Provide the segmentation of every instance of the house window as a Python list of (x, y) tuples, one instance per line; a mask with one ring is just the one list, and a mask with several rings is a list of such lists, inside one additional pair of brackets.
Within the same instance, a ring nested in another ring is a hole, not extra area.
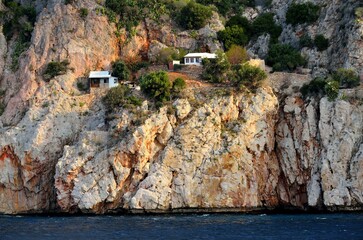
[(109, 81), (108, 80), (110, 79), (106, 78), (104, 79), (104, 83), (108, 83)]
[(185, 62), (188, 63), (189, 63), (189, 58), (185, 58)]
[(197, 58), (197, 63), (200, 63), (201, 62), (201, 58)]
[(117, 82), (117, 79), (114, 79), (114, 84), (118, 83)]
[(193, 58), (193, 63), (197, 62), (196, 61), (196, 58)]

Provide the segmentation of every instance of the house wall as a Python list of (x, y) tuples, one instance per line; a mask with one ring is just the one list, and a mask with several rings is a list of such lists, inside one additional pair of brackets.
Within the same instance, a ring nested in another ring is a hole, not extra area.
[(185, 57), (184, 60), (184, 64), (187, 65), (201, 65), (202, 61), (202, 58), (200, 57)]

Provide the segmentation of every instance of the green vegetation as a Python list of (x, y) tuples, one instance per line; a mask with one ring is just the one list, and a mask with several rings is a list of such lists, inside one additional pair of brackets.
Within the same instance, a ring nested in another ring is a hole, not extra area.
[(321, 96), (325, 94), (325, 86), (327, 83), (327, 81), (323, 78), (316, 78), (309, 83), (310, 84), (305, 84), (301, 87), (300, 91), (305, 99), (307, 97), (310, 96)]
[(128, 67), (124, 62), (119, 60), (113, 63), (112, 64), (112, 75), (116, 77), (120, 80), (128, 80), (130, 76), (130, 71)]
[(308, 24), (315, 22), (319, 17), (320, 11), (320, 7), (310, 2), (306, 2), (308, 3), (299, 4), (293, 3), (288, 9), (286, 15), (286, 21), (288, 24), (297, 25), (297, 24), (310, 23)]
[(170, 100), (172, 85), (172, 84), (169, 79), (167, 73), (164, 71), (160, 71), (156, 72), (153, 72), (143, 76), (139, 79), (140, 84), (142, 91), (150, 97), (154, 99), (157, 103), (162, 103)]
[(0, 116), (4, 113), (6, 105), (5, 107), (5, 105), (1, 100), (0, 103)]
[(68, 69), (68, 65), (70, 64), (68, 60), (64, 60), (60, 62), (54, 62), (56, 61), (49, 62), (43, 76), (46, 81), (48, 81), (56, 76), (60, 75), (65, 74)]
[(240, 46), (234, 45), (233, 44), (227, 52), (226, 51), (226, 56), (229, 62), (233, 65), (235, 65), (243, 63), (247, 61), (248, 61), (248, 57), (247, 50), (244, 48)]
[(3, 2), (7, 9), (6, 11), (0, 11), (0, 25), (3, 24), (3, 32), (5, 36), (8, 41), (15, 35), (16, 39), (14, 50), (12, 53), (12, 60), (11, 69), (15, 72), (18, 68), (20, 55), (29, 47), (31, 36), (36, 18), (36, 13), (35, 8), (29, 5), (23, 6), (16, 2), (7, 0)]
[(202, 75), (202, 78), (209, 81), (216, 83), (219, 83), (227, 81), (227, 79), (230, 69), (230, 64), (226, 56), (222, 51), (218, 51), (216, 59), (208, 59), (206, 58), (202, 60), (203, 62), (204, 71)]
[(304, 34), (299, 40), (299, 44), (301, 48), (305, 47), (312, 48), (314, 45), (314, 43), (312, 39), (309, 34)]
[(239, 26), (240, 27), (244, 29), (246, 34), (250, 34), (251, 32), (251, 25), (247, 18), (241, 16), (235, 15), (237, 16), (232, 16), (226, 23), (225, 27)]
[(252, 24), (252, 28), (254, 35), (258, 36), (264, 33), (268, 33), (271, 35), (271, 39), (275, 42), (276, 42), (282, 31), (282, 27), (274, 23), (274, 14), (272, 13), (263, 13), (256, 18)]
[(161, 50), (156, 57), (156, 62), (160, 64), (166, 64), (171, 61), (174, 60), (180, 60), (187, 54), (186, 50), (182, 49), (177, 49), (172, 47), (162, 48)]
[(329, 39), (327, 39), (322, 35), (320, 34), (316, 36), (314, 40), (314, 43), (318, 50), (318, 51), (322, 51), (326, 50), (329, 46)]
[(109, 110), (114, 110), (119, 107), (124, 107), (141, 106), (142, 102), (142, 100), (133, 95), (131, 91), (127, 86), (123, 85), (118, 85), (117, 87), (111, 88), (103, 98), (103, 102), (108, 109)]
[(212, 14), (212, 10), (211, 8), (195, 2), (195, 1), (191, 0), (186, 6), (182, 8), (180, 13), (179, 20), (179, 24), (186, 29), (199, 29), (205, 26), (207, 22), (207, 20), (211, 18)]
[(88, 88), (87, 84), (85, 84), (81, 81), (77, 81), (77, 87), (79, 91), (87, 91), (88, 89)]
[(343, 69), (339, 69), (330, 76), (326, 78), (317, 78), (312, 81), (308, 84), (305, 84), (300, 90), (304, 98), (311, 96), (320, 96), (327, 95), (328, 99), (331, 101), (335, 100), (338, 97), (340, 88), (350, 88), (358, 86), (360, 83), (358, 74), (354, 70), (350, 69)]
[(339, 68), (332, 76), (333, 80), (339, 83), (340, 85), (341, 86), (345, 88), (352, 88), (360, 85), (360, 80), (358, 75), (353, 69), (349, 69)]
[(326, 85), (325, 86), (325, 91), (328, 97), (329, 101), (333, 101), (338, 97), (339, 93), (339, 82), (332, 80), (334, 81), (327, 81)]
[(240, 88), (244, 86), (251, 90), (253, 92), (254, 92), (260, 87), (262, 82), (267, 78), (267, 74), (261, 69), (258, 67), (252, 66), (247, 63), (238, 65), (234, 68), (233, 75), (233, 80), (236, 85), (236, 86)]
[(186, 83), (184, 79), (180, 78), (176, 78), (173, 82), (172, 87), (172, 91), (176, 93), (178, 93), (186, 87)]
[(82, 8), (79, 10), (80, 16), (80, 17), (84, 19), (88, 16), (88, 12), (89, 13), (87, 8)]
[(223, 15), (225, 15), (228, 13), (232, 13), (241, 14), (243, 11), (244, 6), (253, 7), (255, 6), (255, 1), (253, 0), (197, 0), (197, 2), (202, 4), (205, 5), (213, 5), (217, 8), (219, 13)]
[(271, 66), (272, 66), (274, 71), (282, 71), (286, 70), (291, 71), (295, 69), (300, 66), (304, 66), (306, 64), (306, 60), (303, 58), (299, 52), (289, 45), (285, 44), (274, 44), (270, 46), (270, 47), (268, 55), (266, 59), (266, 63)]
[(224, 45), (227, 50), (231, 48), (232, 45), (239, 45), (243, 46), (247, 44), (248, 42), (248, 38), (246, 34), (244, 33), (244, 29), (236, 25), (234, 25), (230, 27), (226, 27), (225, 30), (221, 31), (218, 32), (218, 38)]

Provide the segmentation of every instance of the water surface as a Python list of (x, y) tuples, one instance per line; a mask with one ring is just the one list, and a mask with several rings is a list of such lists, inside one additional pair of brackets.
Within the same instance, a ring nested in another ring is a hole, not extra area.
[(252, 215), (240, 214), (168, 215), (133, 215), (111, 216), (0, 216), (0, 239), (108, 239), (280, 239), (363, 239), (363, 213), (342, 213), (340, 214), (268, 214)]

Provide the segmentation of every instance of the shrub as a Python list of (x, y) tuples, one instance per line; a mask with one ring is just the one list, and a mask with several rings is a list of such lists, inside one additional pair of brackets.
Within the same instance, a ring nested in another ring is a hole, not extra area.
[(325, 79), (321, 78), (316, 78), (309, 83), (310, 84), (305, 84), (301, 87), (300, 91), (305, 99), (306, 97), (310, 96), (314, 96), (327, 94), (325, 92), (325, 86), (327, 83), (327, 81)]
[(288, 70), (290, 71), (296, 69), (296, 67), (305, 65), (307, 61), (303, 58), (299, 52), (289, 45), (285, 44), (274, 44), (270, 47), (269, 52), (266, 61), (270, 66), (272, 66), (274, 71), (279, 71)]
[(180, 78), (176, 78), (173, 82), (172, 89), (172, 91), (177, 93), (184, 89), (186, 87), (186, 83), (184, 79)]
[(195, 2), (192, 0), (186, 6), (181, 9), (180, 15), (179, 22), (181, 26), (187, 29), (199, 29), (205, 26), (207, 22), (207, 21), (212, 15), (212, 11), (210, 7), (204, 6), (200, 4)]
[(147, 75), (142, 76), (139, 81), (140, 83), (141, 88), (144, 93), (155, 99), (155, 101), (161, 103), (170, 100), (170, 91), (172, 87), (172, 85), (170, 81), (166, 72), (164, 71), (160, 71), (156, 72), (153, 72)]
[(202, 60), (204, 70), (202, 76), (203, 79), (208, 80), (212, 82), (218, 83), (225, 82), (230, 71), (230, 64), (226, 56), (222, 51), (218, 51), (217, 53), (217, 57), (214, 59), (208, 59), (206, 58)]
[(218, 39), (223, 42), (225, 48), (229, 50), (232, 45), (239, 45), (243, 46), (247, 44), (248, 42), (248, 38), (246, 34), (244, 32), (243, 28), (240, 27), (236, 25), (233, 26), (224, 28), (226, 29), (218, 32)]
[(234, 45), (233, 44), (227, 52), (226, 51), (226, 56), (229, 62), (233, 65), (240, 64), (245, 62), (248, 60), (248, 56), (247, 51), (246, 49), (240, 46)]
[(337, 82), (343, 87), (350, 88), (355, 87), (360, 85), (360, 80), (358, 74), (352, 69), (347, 69), (339, 68), (332, 76), (333, 80)]
[(48, 63), (47, 67), (43, 75), (44, 79), (48, 81), (56, 76), (60, 75), (65, 74), (68, 68), (69, 63), (70, 64), (68, 60), (64, 60), (61, 62), (57, 62), (53, 61)]
[(117, 61), (113, 63), (112, 64), (112, 72), (113, 76), (117, 77), (120, 80), (128, 80), (130, 76), (130, 71), (127, 65), (122, 61)]
[(87, 84), (86, 86), (82, 81), (77, 81), (77, 87), (79, 91), (84, 91), (88, 90)]
[(85, 19), (88, 15), (88, 13), (89, 13), (87, 8), (81, 8), (79, 11), (81, 18)]
[(286, 22), (289, 24), (295, 25), (299, 24), (308, 23), (312, 23), (316, 21), (319, 17), (320, 9), (320, 7), (309, 2), (308, 3), (298, 4), (293, 3), (288, 9), (286, 15)]
[(136, 97), (131, 94), (131, 91), (127, 86), (123, 85), (119, 85), (116, 87), (111, 88), (103, 98), (103, 102), (105, 105), (109, 110), (113, 110), (118, 107), (124, 107), (130, 105), (141, 106), (142, 102), (142, 100)]
[[(185, 54), (185, 51), (181, 51), (177, 49), (171, 47), (167, 47), (160, 50), (160, 51), (156, 57), (156, 61), (161, 64), (165, 64), (173, 60), (177, 60), (182, 58)], [(180, 55), (183, 54), (182, 56)]]
[(242, 12), (243, 8), (243, 7), (247, 6), (251, 7), (255, 7), (255, 1), (253, 0), (197, 0), (197, 2), (202, 4), (207, 5), (213, 4), (218, 10), (222, 15), (226, 15), (228, 13), (232, 12), (237, 13), (237, 14)]
[(329, 39), (326, 39), (322, 34), (321, 36), (320, 34), (316, 36), (314, 40), (314, 43), (318, 50), (318, 51), (322, 51), (326, 50), (329, 46)]
[(4, 113), (5, 109), (5, 104), (4, 103), (0, 101), (0, 116)]
[(305, 47), (312, 48), (314, 45), (314, 43), (312, 39), (309, 34), (304, 34), (299, 40), (299, 44), (301, 48)]
[(233, 79), (235, 83), (239, 88), (243, 85), (250, 89), (250, 90), (254, 92), (261, 84), (263, 80), (267, 78), (267, 74), (261, 69), (258, 67), (252, 66), (247, 63), (245, 64), (241, 64), (235, 67), (233, 74), (234, 78)]
[(247, 35), (248, 34), (251, 32), (251, 25), (247, 18), (245, 17), (239, 16), (237, 15), (232, 17), (227, 21), (225, 26), (227, 27), (238, 26), (244, 29)]
[(278, 40), (277, 39), (280, 35), (282, 31), (282, 27), (276, 24), (275, 23), (273, 18), (275, 14), (271, 13), (263, 13), (256, 18), (252, 24), (253, 33), (256, 35), (260, 35), (264, 33), (269, 33), (274, 41)]
[(329, 101), (333, 101), (334, 100), (338, 97), (339, 93), (339, 82), (337, 81), (331, 80), (327, 82), (325, 86), (325, 91), (328, 97)]

